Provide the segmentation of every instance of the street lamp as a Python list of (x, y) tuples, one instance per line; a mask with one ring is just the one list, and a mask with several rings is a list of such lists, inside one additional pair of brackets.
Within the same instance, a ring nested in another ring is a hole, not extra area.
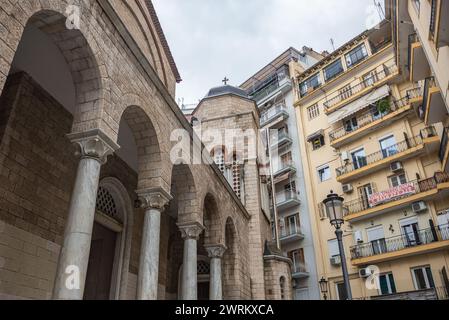
[(343, 240), (343, 232), (341, 227), (344, 223), (344, 209), (343, 205), (344, 199), (332, 191), (323, 202), (326, 210), (327, 216), (329, 217), (331, 225), (335, 227), (336, 231), (335, 233), (338, 241), (340, 255), (342, 268), (344, 283), (347, 294), (347, 299), (352, 301), (352, 295), (349, 278), (344, 249)]
[(328, 286), (328, 282), (323, 276), (322, 278), (319, 282), (321, 292), (323, 295), (323, 299), (326, 300), (327, 300)]

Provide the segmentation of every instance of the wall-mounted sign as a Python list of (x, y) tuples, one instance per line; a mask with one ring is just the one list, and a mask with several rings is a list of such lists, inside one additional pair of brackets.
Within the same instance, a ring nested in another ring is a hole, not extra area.
[(417, 191), (416, 187), (414, 183), (407, 183), (402, 185), (395, 187), (383, 192), (375, 193), (369, 197), (369, 203), (372, 207), (403, 197), (408, 195), (415, 194)]

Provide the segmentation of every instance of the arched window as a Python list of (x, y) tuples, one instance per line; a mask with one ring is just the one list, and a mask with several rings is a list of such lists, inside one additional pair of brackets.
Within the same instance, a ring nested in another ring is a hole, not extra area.
[(232, 176), (232, 180), (231, 184), (236, 195), (243, 201), (244, 201), (244, 167), (243, 162), (239, 160), (237, 155), (235, 154), (234, 154), (232, 159), (231, 170)]
[(285, 281), (286, 283), (285, 277), (282, 276), (280, 279), (280, 288), (281, 300), (286, 300), (285, 293)]
[(225, 152), (224, 148), (222, 148), (218, 147), (220, 148), (215, 148), (212, 152), (212, 156), (215, 163), (223, 174), (225, 175)]

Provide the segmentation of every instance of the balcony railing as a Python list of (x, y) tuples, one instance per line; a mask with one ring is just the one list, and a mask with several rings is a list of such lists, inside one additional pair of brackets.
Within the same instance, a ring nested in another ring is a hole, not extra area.
[(293, 191), (283, 191), (285, 192), (280, 192), (276, 194), (276, 202), (278, 206), (292, 200), (299, 201), (299, 198), (297, 192)]
[(422, 130), (420, 135), (414, 137), (408, 138), (405, 140), (389, 147), (364, 157), (358, 157), (357, 160), (348, 163), (340, 168), (336, 169), (337, 173), (337, 177), (339, 177), (363, 168), (369, 165), (394, 156), (417, 146), (422, 145), (425, 138), (433, 137), (437, 135), (436, 131), (434, 127), (429, 127)]
[(438, 227), (421, 230), (386, 239), (382, 239), (369, 243), (357, 245), (350, 249), (352, 259), (359, 259), (399, 251), (410, 248), (430, 244), (436, 242), (449, 240), (449, 224), (438, 226)]
[(272, 141), (271, 146), (274, 147), (279, 146), (285, 142), (291, 142), (292, 140), (292, 139), (289, 133), (284, 131), (283, 132), (279, 132), (274, 138)]
[(273, 81), (264, 86), (263, 86), (255, 92), (251, 94), (251, 98), (257, 102), (259, 102), (266, 98), (279, 89), (283, 84), (288, 82), (289, 80), (288, 75), (289, 77), (289, 72), (288, 67), (284, 67), (277, 71), (278, 72), (274, 75), (273, 76)]
[(358, 117), (357, 118), (357, 124), (358, 124), (356, 128), (350, 128), (343, 126), (329, 133), (331, 143), (352, 133), (367, 126), (372, 123), (376, 121), (380, 121), (390, 114), (407, 107), (410, 105), (410, 100), (418, 98), (421, 96), (421, 88), (415, 88), (409, 91), (408, 91), (406, 96), (399, 100), (393, 99), (390, 105), (389, 110), (384, 113), (379, 113), (379, 115), (375, 115), (371, 110), (365, 112)]
[(343, 88), (335, 95), (323, 104), (328, 112), (332, 107), (333, 107), (340, 103), (353, 97), (367, 88), (372, 87), (376, 85), (381, 82), (389, 76), (398, 72), (398, 68), (395, 64), (391, 66), (384, 65), (382, 71), (373, 71), (372, 75), (363, 79), (363, 80), (358, 81), (358, 83), (347, 88)]
[(437, 172), (434, 177), (422, 180), (417, 180), (410, 182), (406, 183), (407, 190), (403, 192), (399, 192), (396, 188), (391, 188), (385, 192), (391, 194), (389, 198), (383, 202), (379, 202), (375, 204), (370, 199), (366, 197), (361, 197), (355, 200), (351, 201), (345, 203), (345, 216), (356, 214), (364, 211), (370, 209), (374, 208), (389, 202), (397, 201), (403, 199), (422, 193), (437, 189), (438, 185), (440, 184), (449, 182), (449, 174), (441, 172)]
[(424, 89), (423, 96), (423, 103), (421, 109), (420, 115), (421, 119), (424, 119), (427, 112), (427, 107), (429, 103), (430, 96), (429, 93), (431, 88), (436, 87), (436, 84), (435, 79), (433, 76), (425, 79)]
[(308, 268), (305, 262), (296, 262), (295, 260), (292, 271), (293, 276), (295, 274), (304, 274), (308, 273)]
[(444, 131), (440, 148), (439, 155), (441, 162), (444, 162), (446, 153), (449, 145), (449, 127), (445, 127)]
[(288, 160), (290, 161), (283, 161), (279, 164), (278, 169), (279, 170), (276, 170), (274, 175), (277, 175), (285, 171), (290, 170), (294, 170), (295, 166), (293, 160)]
[(281, 228), (280, 235), (280, 239), (283, 240), (283, 239), (295, 236), (302, 236), (303, 234), (301, 227), (296, 224), (295, 225), (291, 225), (287, 227), (283, 228)]
[(263, 126), (273, 121), (278, 117), (282, 115), (288, 116), (288, 112), (287, 108), (284, 104), (280, 104), (262, 114), (261, 119), (260, 117), (261, 126)]

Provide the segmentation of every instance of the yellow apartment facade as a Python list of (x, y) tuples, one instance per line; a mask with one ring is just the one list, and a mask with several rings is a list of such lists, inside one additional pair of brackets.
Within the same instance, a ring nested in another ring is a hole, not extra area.
[[(303, 155), (304, 175), (315, 244), (318, 276), (328, 281), (330, 299), (346, 299), (340, 257), (334, 229), (324, 213), (322, 202), (331, 190), (345, 198), (344, 243), (353, 297), (357, 299), (434, 299), (447, 297), (447, 270), (449, 266), (449, 213), (449, 176), (443, 171), (439, 155), (444, 126), (440, 123), (427, 123), (422, 117), (422, 106), (425, 101), (423, 83), (411, 81), (405, 66), (398, 62), (398, 44), (396, 25), (387, 19), (377, 27), (360, 34), (296, 78), (296, 108), (301, 151)], [(373, 282), (369, 276), (373, 270), (377, 272)]]
[[(386, 3), (397, 33), (398, 44), (396, 48), (397, 52), (398, 62), (406, 67), (411, 81), (422, 83), (424, 90), (424, 102), (420, 111), (422, 117), (427, 124), (442, 122), (446, 129), (449, 125), (449, 119), (448, 115), (449, 103), (449, 2), (441, 0), (428, 0), (396, 1), (388, 0)], [(445, 130), (439, 156), (441, 160), (443, 170), (449, 173), (449, 166), (448, 129)]]

